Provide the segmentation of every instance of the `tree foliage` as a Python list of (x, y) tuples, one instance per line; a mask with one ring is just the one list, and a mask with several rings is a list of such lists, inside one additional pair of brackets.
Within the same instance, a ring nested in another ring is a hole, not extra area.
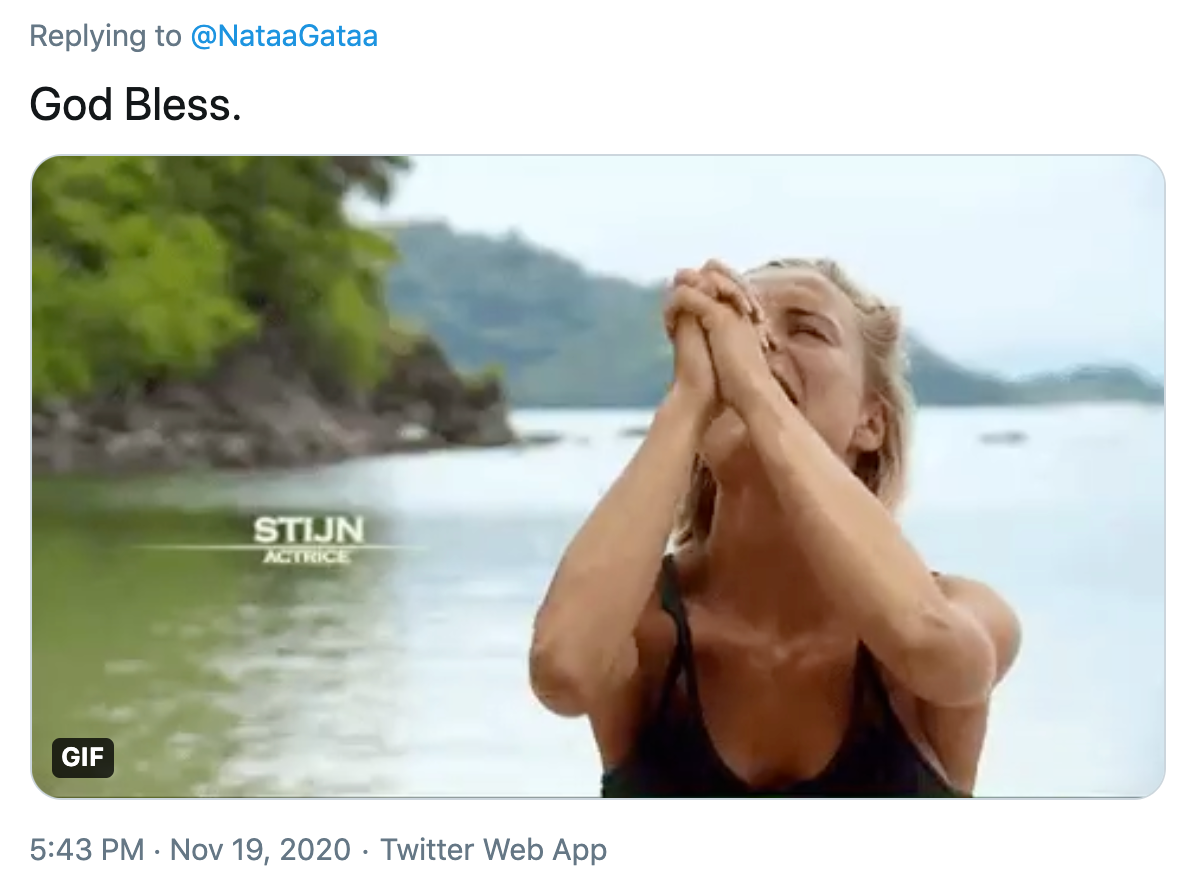
[(317, 371), (356, 386), (373, 382), (384, 370), (390, 316), (381, 291), (385, 272), (397, 257), (391, 241), (347, 223), (343, 199), (354, 190), (384, 200), (410, 162), (396, 157), (58, 157), (44, 162), (33, 179), (33, 394), (35, 401), (140, 386), (148, 381), (199, 375), (211, 367), (225, 350), (269, 325), (285, 327)]

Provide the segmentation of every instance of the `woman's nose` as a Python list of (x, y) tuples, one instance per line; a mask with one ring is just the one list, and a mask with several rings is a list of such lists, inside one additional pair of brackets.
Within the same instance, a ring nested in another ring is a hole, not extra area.
[(767, 357), (768, 366), (772, 374), (783, 379), (787, 379), (793, 374), (794, 370), (791, 360), (782, 350), (775, 348), (768, 352)]

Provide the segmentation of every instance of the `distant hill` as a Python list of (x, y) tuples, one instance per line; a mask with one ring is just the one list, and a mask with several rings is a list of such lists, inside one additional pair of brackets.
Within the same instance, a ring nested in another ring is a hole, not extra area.
[[(390, 271), (386, 297), (393, 311), (427, 328), (458, 367), (475, 370), (501, 368), (511, 403), (517, 406), (554, 407), (638, 407), (658, 404), (671, 375), (671, 353), (658, 321), (660, 289), (586, 271), (575, 262), (514, 235), (502, 238), (460, 233), (440, 222), (425, 222), (392, 227), (387, 230), (397, 241), (402, 261)], [(1132, 369), (1113, 367), (1091, 367), (1014, 381), (965, 368), (910, 337), (909, 352), (912, 385), (921, 406), (965, 406), (1088, 401), (1163, 402), (1163, 388)]]

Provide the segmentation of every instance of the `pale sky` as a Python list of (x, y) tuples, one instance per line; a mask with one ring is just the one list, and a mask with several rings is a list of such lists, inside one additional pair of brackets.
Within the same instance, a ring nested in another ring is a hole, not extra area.
[(911, 328), (951, 358), (1012, 374), (1088, 362), (1127, 362), (1161, 375), (1164, 362), (1164, 179), (1156, 165), (1140, 157), (418, 157), (385, 218), (442, 218), (460, 230), (501, 234), (513, 230), (594, 270), (652, 282), (714, 256), (741, 267), (784, 255), (831, 255), (874, 291), (902, 306)]

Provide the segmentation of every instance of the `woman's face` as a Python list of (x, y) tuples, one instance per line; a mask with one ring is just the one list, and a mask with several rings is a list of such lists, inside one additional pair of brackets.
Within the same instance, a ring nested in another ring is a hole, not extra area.
[[(795, 406), (835, 453), (850, 462), (857, 453), (877, 450), (883, 439), (883, 416), (876, 402), (868, 396), (865, 373), (865, 352), (859, 316), (850, 299), (827, 279), (814, 270), (788, 268), (762, 271), (751, 275), (778, 346), (769, 359), (772, 370), (794, 400)], [(701, 452), (716, 476), (749, 447), (745, 425), (731, 410), (718, 416), (706, 434)]]

